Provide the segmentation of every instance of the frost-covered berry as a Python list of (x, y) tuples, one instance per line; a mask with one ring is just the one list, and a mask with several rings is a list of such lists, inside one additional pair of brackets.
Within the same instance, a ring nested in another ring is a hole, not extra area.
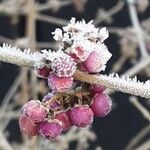
[(86, 41), (78, 41), (74, 43), (73, 43), (72, 47), (66, 50), (67, 53), (73, 58), (75, 62), (80, 63), (85, 61), (88, 57), (92, 50), (93, 49), (89, 49), (91, 44), (90, 42), (85, 40)]
[(93, 51), (86, 60), (87, 61), (83, 62), (84, 67), (89, 71), (87, 72), (93, 73), (97, 73), (101, 71), (103, 66), (102, 67), (102, 62), (101, 57), (98, 53), (97, 51)]
[(53, 90), (57, 90), (58, 92), (62, 92), (67, 91), (71, 88), (73, 81), (73, 77), (59, 77), (57, 76), (53, 73), (51, 73), (48, 78), (48, 86)]
[(94, 94), (103, 92), (103, 91), (107, 88), (101, 85), (95, 84), (93, 84), (92, 86), (91, 84), (90, 90), (91, 94)]
[(83, 61), (83, 64), (88, 71), (88, 72), (93, 73), (97, 73), (103, 70), (105, 70), (107, 61), (109, 60), (112, 55), (111, 54), (108, 50), (106, 46), (105, 45), (105, 44), (98, 43), (94, 43), (92, 48), (93, 48), (93, 50), (85, 61), (84, 63)]
[(76, 106), (70, 109), (70, 117), (73, 124), (79, 127), (85, 127), (89, 125), (93, 122), (93, 113), (91, 109), (87, 106), (85, 105), (81, 105), (83, 106)]
[(36, 123), (43, 121), (44, 121), (44, 120), (46, 117), (48, 113), (47, 109), (42, 105), (41, 106), (41, 102), (38, 100), (32, 100), (28, 102), (22, 107), (22, 114), (26, 115), (26, 116)]
[(38, 131), (37, 128), (37, 124), (36, 124), (28, 117), (24, 115), (21, 115), (19, 119), (19, 126), (21, 131), (25, 134), (31, 136), (37, 135)]
[(109, 96), (104, 93), (98, 93), (100, 94), (95, 94), (95, 96), (93, 97), (91, 106), (90, 106), (95, 116), (99, 117), (103, 117), (107, 115), (110, 111), (111, 110), (112, 102), (109, 97)]
[(76, 69), (76, 64), (72, 58), (68, 55), (64, 55), (64, 57), (59, 57), (54, 59), (52, 63), (52, 68), (55, 73), (58, 77), (69, 77), (73, 75)]
[(56, 114), (55, 119), (60, 120), (58, 121), (62, 122), (63, 131), (65, 131), (69, 129), (72, 125), (72, 123), (70, 119), (70, 114), (69, 110), (67, 111), (66, 111)]
[(58, 122), (60, 121), (54, 120), (50, 122), (46, 121), (39, 123), (38, 128), (38, 133), (40, 133), (44, 138), (49, 139), (55, 138), (60, 135), (63, 129), (61, 123)]
[(39, 70), (34, 70), (34, 73), (39, 77), (43, 78), (47, 78), (49, 74), (52, 70), (52, 69), (45, 66), (42, 68), (37, 69)]

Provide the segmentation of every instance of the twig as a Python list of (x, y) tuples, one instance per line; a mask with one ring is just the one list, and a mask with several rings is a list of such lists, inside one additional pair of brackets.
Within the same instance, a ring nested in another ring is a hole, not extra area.
[(68, 21), (67, 21), (63, 19), (58, 18), (50, 16), (48, 16), (41, 14), (37, 14), (36, 17), (36, 19), (42, 21), (55, 24), (58, 25), (63, 26), (68, 24)]
[(133, 146), (134, 148), (146, 135), (150, 133), (150, 125), (147, 126), (138, 133), (127, 145), (125, 149), (126, 150), (133, 150)]
[(136, 148), (136, 150), (149, 150), (150, 146), (150, 139), (148, 140)]
[(144, 118), (148, 120), (150, 123), (150, 113), (144, 106), (140, 104), (136, 97), (130, 97), (130, 102), (140, 111)]
[(112, 8), (108, 10), (105, 14), (105, 15), (100, 18), (99, 17), (95, 19), (94, 23), (95, 22), (94, 24), (97, 25), (105, 20), (109, 17), (112, 16), (118, 12), (123, 8), (124, 4), (125, 3), (121, 0), (119, 0), (117, 4)]
[[(74, 78), (83, 82), (86, 82), (92, 84), (99, 84), (107, 87), (108, 88), (113, 89), (117, 91), (120, 91), (125, 93), (129, 93), (134, 95), (143, 97), (148, 98), (150, 98), (150, 82), (147, 82), (146, 84), (138, 82), (137, 83), (137, 79), (131, 80), (132, 79), (119, 78), (116, 74), (116, 77), (112, 76), (100, 75), (91, 75), (80, 71), (76, 71), (74, 75)], [(32, 56), (33, 55), (23, 52), (17, 52), (14, 50), (13, 50), (14, 48), (8, 47), (11, 49), (6, 50), (7, 49), (7, 45), (5, 48), (1, 47), (0, 52), (0, 61), (2, 61), (12, 63), (21, 66), (25, 66), (32, 67), (37, 63), (35, 58), (34, 60)], [(150, 59), (150, 55), (148, 58)], [(20, 57), (22, 56), (23, 58)], [(5, 50), (3, 50), (4, 48)], [(12, 53), (12, 49), (13, 51)]]
[(0, 132), (0, 149), (3, 150), (14, 150), (12, 148), (7, 141), (3, 134)]
[(135, 6), (135, 0), (127, 0), (129, 8), (130, 15), (132, 23), (136, 31), (137, 36), (138, 38), (138, 42), (139, 44), (142, 57), (144, 57), (148, 56), (148, 53), (146, 49), (144, 41), (143, 34), (140, 24), (137, 14), (137, 12)]

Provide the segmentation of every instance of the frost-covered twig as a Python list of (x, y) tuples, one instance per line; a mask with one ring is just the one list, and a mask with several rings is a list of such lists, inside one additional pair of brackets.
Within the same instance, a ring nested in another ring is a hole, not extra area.
[(87, 82), (93, 84), (98, 84), (106, 86), (108, 88), (113, 89), (117, 91), (120, 91), (126, 93), (132, 94), (138, 96), (144, 97), (146, 98), (150, 98), (150, 81), (148, 81), (144, 83), (137, 81), (137, 79), (136, 77), (132, 79), (131, 79), (127, 77), (120, 77), (116, 74), (117, 75), (112, 74), (108, 76), (106, 75), (91, 75), (78, 71), (76, 71), (74, 77), (78, 80), (82, 80), (80, 81)]
[[(74, 79), (93, 84), (100, 84), (105, 86), (108, 88), (112, 89), (126, 93), (132, 94), (138, 96), (144, 97), (146, 98), (150, 98), (150, 81), (148, 81), (144, 83), (137, 81), (137, 78), (131, 79), (124, 77), (121, 78), (117, 75), (112, 75), (108, 76), (104, 75), (91, 75), (80, 71), (76, 71), (74, 75)], [(28, 51), (23, 52), (19, 49), (11, 47), (7, 45), (2, 46), (4, 47), (0, 47), (0, 61), (11, 63), (16, 65), (29, 67), (31, 68), (35, 66), (39, 66), (43, 65), (42, 58), (43, 57), (41, 53), (33, 53), (33, 54)]]

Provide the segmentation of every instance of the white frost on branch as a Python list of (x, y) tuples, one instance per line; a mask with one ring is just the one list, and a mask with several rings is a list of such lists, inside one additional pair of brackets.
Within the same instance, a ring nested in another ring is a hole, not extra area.
[[(80, 80), (84, 82), (87, 82), (93, 84), (98, 84), (106, 86), (108, 88), (114, 89), (114, 90), (139, 96), (147, 98), (150, 98), (150, 82), (149, 80), (144, 83), (139, 81), (138, 81), (136, 77), (132, 79), (131, 79), (127, 77), (120, 77), (116, 74), (117, 75), (112, 74), (108, 76), (106, 75), (92, 75), (78, 71), (75, 72), (74, 76), (76, 80)], [(51, 50), (47, 51), (45, 50), (40, 53), (39, 52), (31, 53), (30, 50), (26, 50), (22, 51), (18, 48), (9, 46), (10, 45), (5, 44), (4, 43), (2, 47), (0, 47), (0, 61), (6, 62), (14, 64), (21, 66), (30, 67), (28, 68), (39, 67), (45, 65), (47, 65), (43, 59), (46, 58), (46, 60), (51, 60), (53, 58), (49, 57), (58, 53), (53, 53)], [(90, 76), (90, 79), (87, 77)], [(48, 57), (45, 56), (47, 55)]]
[(20, 48), (14, 47), (13, 47), (10, 45), (4, 43), (1, 47), (0, 45), (0, 61), (8, 62), (9, 63), (16, 64), (20, 66), (30, 67), (34, 67), (36, 65), (42, 65), (42, 57), (41, 53), (35, 52), (36, 53), (31, 53), (30, 49), (25, 49), (23, 52)]

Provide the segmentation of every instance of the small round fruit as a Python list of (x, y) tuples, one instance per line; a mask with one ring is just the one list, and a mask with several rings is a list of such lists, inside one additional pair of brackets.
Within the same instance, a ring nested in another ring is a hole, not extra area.
[(44, 121), (44, 120), (46, 117), (48, 113), (47, 109), (43, 106), (39, 100), (32, 100), (28, 102), (22, 107), (22, 114), (26, 115), (26, 116), (36, 123), (43, 121)]
[(62, 122), (63, 131), (65, 131), (69, 129), (72, 125), (72, 123), (70, 119), (70, 111), (68, 110), (69, 111), (64, 111), (57, 114), (56, 113), (55, 119), (60, 120), (58, 121)]
[(79, 127), (85, 127), (89, 125), (93, 122), (93, 113), (91, 109), (87, 106), (86, 105), (82, 105), (80, 106), (76, 106), (70, 109), (70, 117), (73, 124)]
[(51, 73), (48, 78), (48, 86), (53, 90), (55, 90), (59, 92), (63, 92), (68, 91), (71, 87), (73, 83), (73, 77), (72, 76), (70, 77), (59, 77), (57, 76), (53, 73)]
[(103, 117), (107, 115), (110, 111), (111, 110), (112, 102), (110, 98), (107, 94), (103, 93), (98, 93), (100, 94), (95, 94), (95, 96), (93, 97), (91, 106), (90, 106), (95, 116), (99, 117)]
[(50, 122), (46, 121), (39, 123), (38, 128), (38, 133), (39, 133), (45, 138), (51, 140), (49, 139), (55, 138), (60, 135), (63, 129), (61, 123), (60, 124), (58, 120), (54, 120)]
[(21, 115), (19, 119), (19, 126), (21, 131), (25, 134), (31, 136), (37, 135), (38, 131), (37, 128), (37, 124), (36, 124), (30, 119), (26, 116), (25, 115)]
[(97, 93), (100, 93), (104, 91), (104, 90), (107, 88), (101, 85), (95, 84), (93, 84), (92, 86), (91, 84), (90, 90), (91, 94), (95, 94), (94, 95)]
[(43, 78), (47, 78), (49, 74), (52, 70), (52, 69), (45, 66), (42, 68), (37, 69), (39, 70), (34, 70), (34, 73), (39, 77)]

